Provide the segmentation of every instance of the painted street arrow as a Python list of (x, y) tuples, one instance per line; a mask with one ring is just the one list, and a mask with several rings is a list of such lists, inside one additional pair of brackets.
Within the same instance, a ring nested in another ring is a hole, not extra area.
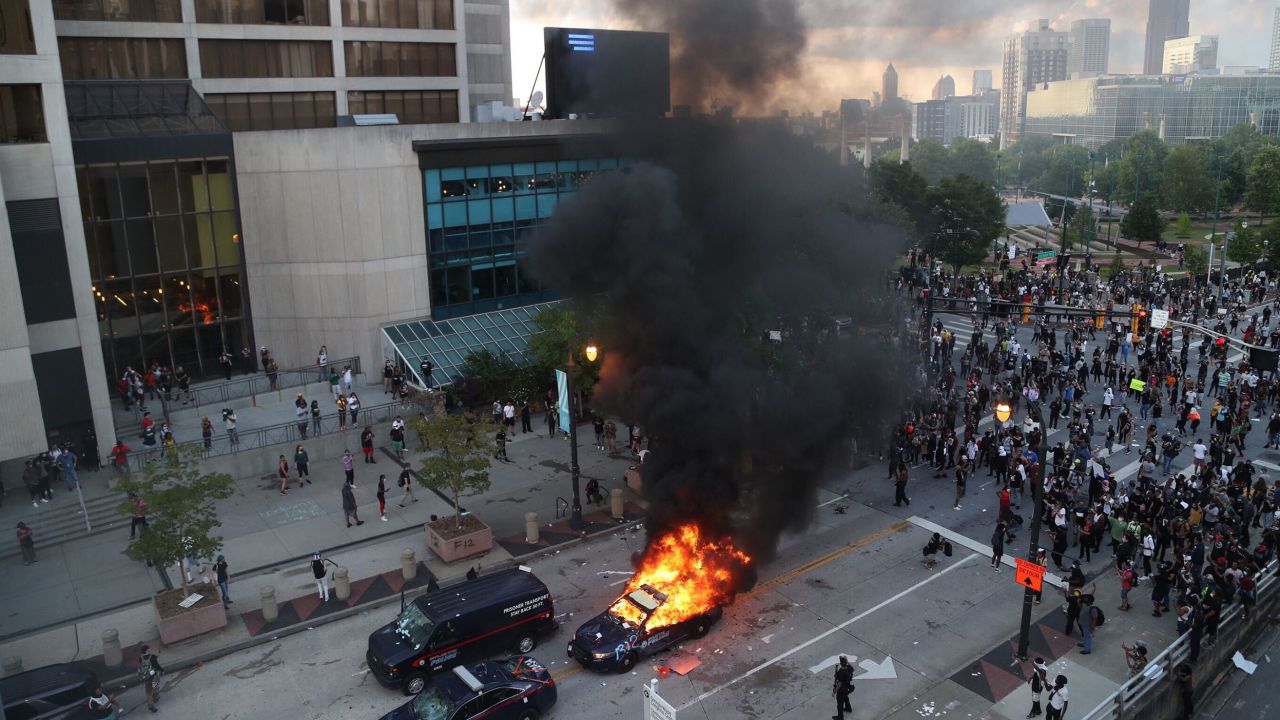
[(859, 666), (866, 672), (861, 675), (856, 677), (855, 680), (897, 679), (896, 671), (891, 658), (887, 656), (883, 662), (879, 663), (869, 659), (860, 661)]
[[(811, 673), (816, 674), (827, 668), (837, 665), (839, 661), (840, 655), (834, 655), (809, 668)], [(852, 654), (845, 654), (851, 663), (857, 662), (857, 656)]]

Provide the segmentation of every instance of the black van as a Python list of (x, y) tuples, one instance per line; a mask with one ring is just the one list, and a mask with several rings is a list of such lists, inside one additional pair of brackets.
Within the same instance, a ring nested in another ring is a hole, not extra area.
[(527, 567), (522, 567), (484, 576), (420, 596), (409, 603), (395, 621), (370, 634), (366, 659), (371, 672), (385, 687), (400, 688), (406, 695), (416, 695), (424, 688), (431, 673), (475, 659), (508, 652), (527, 654), (536, 646), (538, 640), (555, 630), (553, 602), (549, 590)]
[(3, 716), (8, 720), (73, 720), (88, 716), (87, 702), (97, 684), (97, 679), (92, 666), (86, 663), (65, 663), (37, 668), (0, 679), (0, 695), (3, 699)]

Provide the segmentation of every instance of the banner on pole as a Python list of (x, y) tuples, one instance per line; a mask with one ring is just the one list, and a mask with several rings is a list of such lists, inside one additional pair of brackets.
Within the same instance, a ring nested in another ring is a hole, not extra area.
[(564, 371), (556, 369), (557, 390), (557, 406), (559, 418), (559, 425), (561, 430), (567, 434), (570, 430), (569, 398), (568, 379), (567, 375)]

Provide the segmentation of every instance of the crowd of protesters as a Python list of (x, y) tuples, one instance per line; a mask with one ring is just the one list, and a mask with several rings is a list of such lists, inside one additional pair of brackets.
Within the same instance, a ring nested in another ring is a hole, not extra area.
[[(1068, 636), (1080, 629), (1082, 652), (1091, 652), (1092, 630), (1102, 613), (1079, 565), (1109, 550), (1113, 558), (1110, 572), (1120, 589), (1120, 612), (1136, 607), (1158, 617), (1173, 615), (1179, 634), (1189, 634), (1189, 662), (1194, 665), (1203, 646), (1213, 641), (1224, 606), (1238, 599), (1248, 616), (1259, 579), (1280, 538), (1280, 487), (1246, 453), (1280, 446), (1280, 377), (1250, 364), (1259, 359), (1235, 342), (1280, 349), (1280, 297), (1269, 297), (1265, 274), (1246, 272), (1221, 291), (1168, 280), (1151, 268), (1130, 269), (1104, 280), (1089, 266), (1081, 270), (1009, 266), (965, 276), (950, 275), (914, 250), (894, 281), (899, 291), (915, 298), (920, 391), (890, 439), (889, 474), (902, 501), (910, 468), (927, 463), (934, 477), (955, 482), (955, 509), (966, 503), (968, 479), (985, 471), (998, 497), (993, 563), (1033, 510), (1032, 490), (1043, 464), (1044, 563), (1067, 576)], [(1174, 324), (1160, 329), (1150, 323), (1152, 310), (1165, 310)], [(1266, 443), (1249, 441), (1252, 423), (1266, 428)], [(1007, 422), (992, 417), (998, 403), (1010, 409)], [(1042, 443), (1043, 437), (1066, 429), (1064, 439)], [(1128, 647), (1131, 662), (1146, 654)]]

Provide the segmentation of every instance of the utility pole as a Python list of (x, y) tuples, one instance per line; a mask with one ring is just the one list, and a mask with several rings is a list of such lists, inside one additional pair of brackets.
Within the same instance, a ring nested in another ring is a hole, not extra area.
[[(1222, 156), (1215, 156), (1216, 170), (1215, 196), (1214, 219), (1210, 237), (1211, 253), (1213, 245), (1216, 243), (1216, 229), (1219, 219), (1220, 204), (1219, 206), (1221, 183), (1221, 172)], [(1223, 273), (1222, 280), (1225, 281), (1225, 247), (1224, 245), (1223, 260)], [(1210, 257), (1210, 269), (1208, 274), (1211, 278), (1212, 261), (1212, 257)]]
[[(1044, 423), (1042, 410), (1037, 409), (1036, 421), (1039, 425), (1039, 441), (1036, 446), (1037, 466), (1031, 480), (1034, 508), (1029, 531), (1029, 541), (1028, 560), (1033, 563), (1037, 561), (1041, 523), (1041, 518), (1043, 514), (1045, 469), (1048, 461), (1047, 454), (1047, 427)], [(1029, 587), (1024, 589), (1023, 605), (1016, 658), (1024, 661), (1028, 658), (1030, 628), (1035, 594)]]

